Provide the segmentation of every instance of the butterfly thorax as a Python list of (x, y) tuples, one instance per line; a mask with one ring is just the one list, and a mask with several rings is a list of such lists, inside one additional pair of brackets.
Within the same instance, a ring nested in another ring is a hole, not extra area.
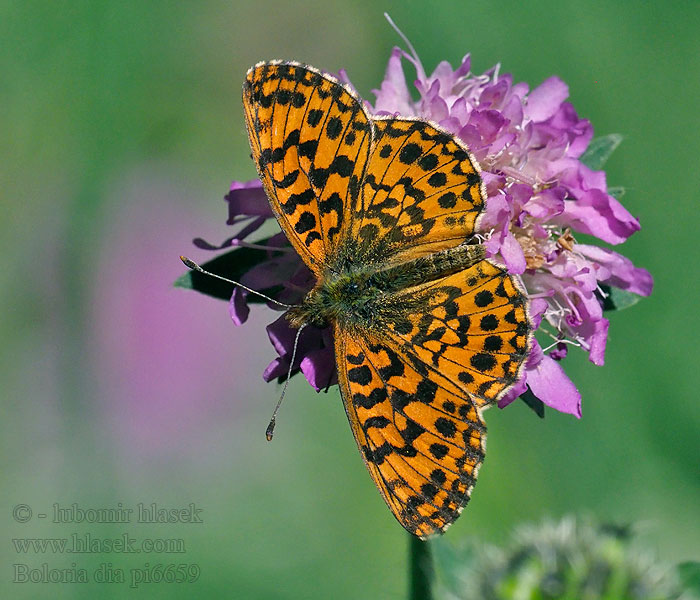
[(327, 267), (318, 280), (316, 285), (306, 296), (301, 304), (289, 310), (286, 316), (293, 326), (299, 327), (303, 324), (311, 324), (321, 328), (337, 322), (347, 329), (374, 329), (387, 323), (399, 313), (409, 308), (411, 304), (420, 300), (406, 294), (408, 290), (465, 269), (483, 259), (485, 255), (483, 246), (466, 244), (388, 266), (384, 263), (376, 263), (366, 260), (358, 261), (352, 255), (341, 252)]

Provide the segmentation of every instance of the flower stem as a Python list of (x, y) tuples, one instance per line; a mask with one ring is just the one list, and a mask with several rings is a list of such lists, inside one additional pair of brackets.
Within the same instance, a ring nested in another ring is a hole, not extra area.
[(431, 548), (428, 541), (424, 541), (414, 536), (409, 534), (410, 538), (409, 545), (410, 560), (409, 587), (409, 600), (432, 600), (432, 585), (434, 578), (434, 567), (432, 559)]

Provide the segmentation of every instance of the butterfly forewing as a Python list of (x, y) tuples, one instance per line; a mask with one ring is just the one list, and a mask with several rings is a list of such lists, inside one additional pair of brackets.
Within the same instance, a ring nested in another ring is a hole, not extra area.
[(243, 101), (252, 155), (276, 216), (287, 236), (308, 266), (318, 273), (335, 246), (346, 215), (359, 191), (359, 182), (366, 164), (371, 138), (370, 120), (360, 101), (350, 90), (331, 78), (313, 69), (289, 62), (258, 64), (248, 72), (243, 90)]
[(389, 262), (400, 262), (460, 245), (473, 234), (476, 220), (483, 207), (485, 197), (477, 167), (466, 148), (451, 135), (426, 121), (386, 118), (375, 120), (375, 135), (360, 196), (352, 216), (351, 238), (358, 240), (366, 253), (375, 257), (379, 255)]

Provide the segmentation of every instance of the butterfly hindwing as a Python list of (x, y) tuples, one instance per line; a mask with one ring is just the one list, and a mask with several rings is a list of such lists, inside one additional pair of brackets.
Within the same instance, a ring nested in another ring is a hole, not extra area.
[(410, 532), (421, 537), (444, 531), (457, 517), (468, 500), (484, 455), (486, 429), (478, 411), (467, 395), (437, 372), (425, 369), (398, 350), (396, 345), (368, 335), (350, 334), (336, 326), (336, 353), (342, 397), (357, 442), (368, 469), (387, 504), (399, 522)]
[(488, 260), (482, 260), (471, 266), (425, 285), (405, 289), (398, 296), (397, 306), (407, 306), (406, 310), (397, 312), (393, 321), (388, 322), (387, 334), (391, 340), (429, 369), (438, 372), (457, 386), (480, 407), (488, 406), (501, 397), (518, 379), (530, 346), (531, 331), (525, 299), (518, 283), (502, 268)]
[(249, 70), (243, 88), (243, 102), (252, 155), (276, 217), (290, 241), (305, 262), (317, 274), (336, 245), (347, 211), (354, 205), (370, 147), (371, 133), (370, 120), (359, 98), (348, 88), (336, 80), (309, 67), (289, 62), (259, 63)]

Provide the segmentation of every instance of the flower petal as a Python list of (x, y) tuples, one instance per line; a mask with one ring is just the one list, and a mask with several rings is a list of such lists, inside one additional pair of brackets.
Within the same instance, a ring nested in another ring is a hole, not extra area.
[(594, 330), (588, 337), (590, 346), (589, 353), (589, 360), (598, 366), (602, 366), (604, 362), (605, 351), (609, 326), (609, 322), (608, 319), (603, 318), (594, 322)]
[(581, 418), (581, 396), (578, 390), (565, 373), (562, 367), (555, 360), (544, 354), (536, 367), (527, 369), (527, 382), (533, 394), (548, 406), (562, 412)]
[(239, 215), (256, 216), (260, 216), (270, 218), (274, 217), (260, 180), (256, 179), (248, 182), (232, 182), (230, 189), (224, 200), (228, 203), (229, 213), (228, 224), (234, 224), (235, 217)]
[(302, 372), (308, 381), (317, 392), (337, 383), (337, 375), (334, 350), (331, 348), (322, 348), (309, 352), (302, 360), (300, 366)]
[(543, 190), (531, 198), (523, 208), (530, 215), (541, 220), (548, 220), (562, 213), (564, 209), (564, 199), (566, 194), (566, 190), (560, 186)]
[(507, 231), (505, 236), (501, 245), (500, 251), (509, 272), (513, 274), (523, 274), (526, 268), (526, 260), (522, 248), (516, 239), (510, 231)]
[(278, 357), (271, 361), (266, 368), (263, 373), (263, 381), (269, 382), (273, 380), (286, 375), (288, 371), (288, 364), (282, 358)]
[(296, 355), (292, 367), (293, 371), (300, 369), (312, 386), (318, 391), (337, 382), (337, 377), (332, 340), (330, 329), (319, 329), (313, 326), (306, 326), (297, 339), (298, 330), (292, 327), (284, 315), (283, 315), (274, 322), (267, 326), (268, 336), (275, 349), (279, 355), (279, 359), (272, 361), (265, 370), (264, 377), (266, 381), (285, 375), (289, 371), (290, 361), (293, 354), (295, 341), (297, 342)]
[(229, 301), (229, 314), (235, 325), (240, 326), (247, 320), (250, 311), (246, 301), (248, 292), (237, 286), (236, 286)]
[(554, 360), (559, 361), (566, 357), (568, 352), (568, 345), (561, 342), (556, 345), (554, 349), (549, 352), (549, 356)]
[(401, 60), (404, 55), (403, 51), (396, 46), (392, 51), (386, 70), (384, 79), (379, 90), (372, 90), (376, 97), (374, 108), (374, 112), (399, 113), (406, 115), (410, 115), (414, 113), (411, 97), (406, 82)]
[(593, 235), (612, 244), (618, 244), (623, 242), (632, 234), (640, 229), (639, 222), (613, 197), (600, 190), (595, 189), (588, 192), (576, 200), (566, 200), (564, 213), (560, 216), (558, 220), (578, 231)]
[(530, 303), (530, 317), (533, 323), (533, 327), (535, 330), (539, 328), (542, 318), (545, 312), (549, 305), (547, 301), (543, 298), (533, 298)]
[(544, 121), (555, 115), (563, 101), (568, 97), (569, 93), (568, 87), (562, 80), (555, 76), (549, 78), (528, 94), (525, 109), (525, 117), (535, 122)]
[(527, 390), (527, 386), (526, 382), (527, 378), (525, 373), (519, 381), (515, 383), (513, 387), (498, 401), (498, 407), (502, 409), (509, 405), (519, 397), (523, 393)]
[(576, 244), (574, 249), (593, 261), (596, 271), (597, 279), (603, 283), (644, 296), (649, 296), (653, 288), (653, 279), (649, 272), (642, 268), (635, 267), (633, 263), (627, 258), (609, 249), (585, 244)]
[(285, 318), (282, 316), (266, 327), (267, 332), (270, 340), (277, 353), (282, 357), (287, 355), (291, 356), (296, 335), (296, 332)]

